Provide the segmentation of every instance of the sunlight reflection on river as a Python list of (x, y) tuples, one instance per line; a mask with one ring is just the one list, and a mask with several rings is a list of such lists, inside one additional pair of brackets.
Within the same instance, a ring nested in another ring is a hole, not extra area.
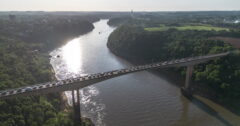
[(81, 49), (81, 45), (79, 41), (79, 39), (75, 39), (71, 41), (62, 48), (63, 60), (64, 61), (66, 62), (66, 66), (68, 67), (68, 71), (73, 73), (77, 74), (81, 72), (82, 60)]
[[(86, 75), (84, 73), (83, 75), (82, 64), (82, 52), (81, 39), (77, 38), (69, 42), (64, 46), (63, 47), (53, 51), (49, 54), (52, 56), (51, 60), (51, 64), (55, 64), (53, 66), (55, 73), (56, 79), (61, 80), (74, 77)], [(103, 110), (105, 109), (105, 105), (98, 101), (93, 98), (99, 95), (99, 91), (96, 87), (92, 86), (90, 86), (80, 90), (81, 106), (81, 111), (83, 116), (91, 118), (96, 125), (99, 125), (104, 126), (103, 120), (104, 116)], [(65, 93), (68, 99), (68, 104), (72, 105), (72, 100), (71, 91), (66, 91)]]

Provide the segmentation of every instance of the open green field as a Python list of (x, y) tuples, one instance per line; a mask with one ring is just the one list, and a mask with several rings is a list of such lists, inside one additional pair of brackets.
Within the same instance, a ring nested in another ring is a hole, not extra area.
[(207, 31), (212, 31), (210, 30), (220, 31), (224, 30), (229, 31), (229, 29), (228, 28), (216, 27), (209, 25), (191, 25), (175, 26), (169, 26), (161, 25), (158, 27), (151, 27), (145, 28), (145, 30), (150, 31), (165, 31), (171, 29), (171, 28), (183, 31), (186, 30), (195, 30), (204, 31), (202, 30)]

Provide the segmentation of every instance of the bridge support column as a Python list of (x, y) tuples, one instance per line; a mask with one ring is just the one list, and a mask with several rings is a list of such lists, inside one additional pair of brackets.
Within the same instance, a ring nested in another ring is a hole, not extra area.
[(75, 100), (75, 93), (73, 92), (75, 92), (73, 89), (72, 94), (72, 99), (74, 114), (73, 112), (74, 116), (74, 126), (81, 126), (82, 124), (81, 116), (80, 103), (80, 96), (79, 89), (77, 89), (76, 92), (77, 92), (77, 96)]
[(77, 89), (77, 102), (76, 115), (78, 119), (79, 124), (82, 124), (81, 115), (80, 102), (80, 95), (79, 90), (81, 89)]
[(74, 90), (72, 90), (72, 103), (73, 109), (75, 106), (75, 97)]
[(190, 85), (193, 72), (193, 66), (187, 66), (186, 78), (185, 85), (185, 89), (189, 90), (190, 89)]
[(191, 80), (194, 68), (194, 66), (192, 65), (188, 66), (187, 67), (186, 75), (185, 86), (181, 88), (181, 93), (182, 91), (183, 95), (188, 96), (192, 96), (191, 87), (190, 89)]

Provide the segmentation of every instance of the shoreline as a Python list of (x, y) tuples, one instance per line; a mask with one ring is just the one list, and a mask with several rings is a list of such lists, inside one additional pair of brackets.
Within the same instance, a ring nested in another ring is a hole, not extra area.
[[(217, 92), (213, 92), (207, 85), (203, 83), (199, 83), (192, 80), (192, 84), (191, 87), (194, 88), (193, 93), (195, 95), (197, 95), (208, 99), (215, 103), (220, 105), (231, 112), (239, 116), (240, 116), (240, 111), (236, 108), (231, 108), (231, 106), (225, 102), (221, 102), (221, 100), (217, 98), (216, 93)], [(170, 68), (166, 68), (162, 69), (146, 70), (160, 77), (162, 77), (168, 81), (173, 82), (175, 86), (179, 87), (179, 91), (183, 85), (184, 87), (185, 80), (185, 76), (182, 76), (181, 73), (177, 72), (175, 72)], [(114, 54), (114, 55), (124, 59), (130, 63), (134, 65), (141, 65), (148, 64), (149, 62), (142, 60), (137, 60), (132, 57), (127, 57), (125, 58), (124, 56), (116, 54), (119, 52), (116, 52), (109, 47), (111, 46), (108, 46), (108, 47), (112, 54)]]

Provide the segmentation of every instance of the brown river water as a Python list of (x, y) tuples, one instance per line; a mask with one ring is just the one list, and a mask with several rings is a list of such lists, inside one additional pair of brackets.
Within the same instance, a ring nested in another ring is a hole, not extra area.
[[(81, 89), (81, 111), (83, 116), (91, 118), (96, 125), (97, 126), (240, 126), (240, 117), (225, 109), (219, 105), (207, 99), (198, 96), (192, 101), (190, 101), (180, 94), (180, 90), (173, 82), (166, 78), (154, 74), (147, 71), (130, 74), (108, 80), (103, 82), (97, 83), (91, 86)], [(59, 80), (71, 77), (94, 73), (109, 71), (116, 69), (119, 69), (132, 66), (132, 64), (116, 56), (110, 52), (106, 45), (108, 37), (115, 28), (106, 25), (108, 20), (101, 20), (95, 23), (94, 22), (95, 29), (89, 33), (76, 38), (70, 41), (65, 45), (52, 51), (50, 54), (52, 56), (51, 61), (56, 76)], [(65, 92), (69, 100), (69, 104), (71, 104), (71, 92)]]

